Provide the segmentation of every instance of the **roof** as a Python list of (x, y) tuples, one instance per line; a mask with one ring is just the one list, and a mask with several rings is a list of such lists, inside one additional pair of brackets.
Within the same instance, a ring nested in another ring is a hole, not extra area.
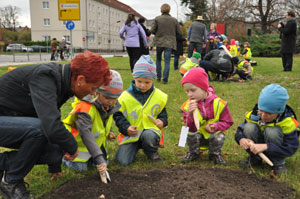
[(144, 17), (139, 13), (135, 10), (129, 6), (123, 3), (116, 0), (96, 0), (101, 3), (117, 9), (118, 9), (127, 13), (132, 13), (136, 15), (136, 16), (142, 18), (140, 17), (146, 18)]

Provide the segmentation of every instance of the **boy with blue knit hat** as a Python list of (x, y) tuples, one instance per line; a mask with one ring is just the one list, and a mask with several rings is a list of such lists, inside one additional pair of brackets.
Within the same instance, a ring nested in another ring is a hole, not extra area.
[(138, 151), (141, 148), (150, 160), (154, 162), (159, 162), (163, 161), (158, 152), (159, 143), (162, 138), (161, 128), (168, 125), (168, 119), (166, 110), (167, 98), (167, 94), (154, 87), (153, 82), (156, 77), (156, 65), (149, 55), (143, 55), (135, 64), (132, 75), (134, 79), (131, 83), (130, 88), (123, 92), (118, 100), (121, 105), (120, 110), (114, 114), (114, 119), (118, 128), (120, 133), (117, 139), (119, 147), (116, 153), (116, 160), (121, 166), (126, 166), (133, 162)]
[(244, 168), (250, 168), (252, 166), (260, 165), (262, 162), (261, 158), (256, 154), (260, 153), (264, 153), (273, 163), (274, 174), (279, 175), (287, 172), (285, 164), (285, 158), (292, 156), (295, 153), (299, 146), (299, 142), (298, 137), (300, 130), (298, 127), (299, 123), (297, 122), (295, 112), (286, 103), (289, 98), (287, 90), (278, 84), (271, 84), (262, 89), (258, 100), (258, 104), (256, 104), (252, 111), (246, 113), (246, 120), (238, 128), (235, 137), (236, 142), (251, 155), (243, 161), (239, 161), (239, 165)]

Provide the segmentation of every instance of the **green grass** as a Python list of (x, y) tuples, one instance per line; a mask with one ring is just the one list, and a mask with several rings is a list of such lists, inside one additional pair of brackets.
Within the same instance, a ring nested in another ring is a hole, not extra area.
[[(212, 163), (208, 161), (207, 152), (197, 161), (189, 165), (199, 165), (203, 168), (219, 167), (240, 170), (237, 165), (238, 161), (246, 157), (246, 152), (239, 147), (234, 140), (234, 135), (239, 124), (243, 122), (245, 113), (251, 109), (257, 101), (258, 96), (262, 88), (268, 84), (273, 83), (278, 83), (285, 87), (288, 91), (290, 96), (288, 103), (300, 118), (300, 106), (299, 102), (300, 94), (300, 82), (299, 78), (300, 70), (300, 58), (295, 56), (293, 72), (282, 72), (281, 58), (253, 58), (257, 61), (258, 66), (254, 68), (254, 80), (252, 81), (239, 83), (235, 82), (210, 82), (215, 88), (216, 94), (228, 102), (229, 109), (233, 118), (234, 124), (231, 128), (227, 130), (227, 136), (223, 149), (223, 153), (227, 162), (227, 166), (216, 166)], [(182, 166), (180, 162), (181, 158), (185, 155), (187, 148), (182, 148), (177, 145), (182, 124), (183, 126), (182, 117), (180, 110), (180, 106), (187, 98), (180, 83), (181, 77), (178, 71), (174, 71), (171, 64), (169, 83), (166, 85), (155, 82), (155, 86), (159, 88), (169, 95), (167, 109), (169, 120), (169, 124), (168, 128), (164, 129), (165, 143), (165, 147), (160, 149), (159, 152), (165, 160), (163, 164), (152, 164), (141, 151), (138, 154), (135, 162), (131, 165), (127, 167), (121, 167), (112, 160), (109, 167), (110, 171), (121, 169), (149, 169), (153, 167), (159, 167)], [(92, 173), (96, 173), (96, 169), (83, 173), (78, 173), (63, 167), (64, 178), (52, 183), (50, 179), (50, 174), (47, 173), (47, 166), (36, 166), (28, 175), (26, 179), (30, 184), (30, 191), (37, 195), (40, 195), (49, 191), (72, 178), (81, 178)], [(299, 171), (300, 159), (300, 154), (298, 150), (294, 156), (286, 159), (288, 174), (276, 179), (277, 181), (285, 182), (296, 189), (297, 193), (300, 194), (300, 175)], [(119, 71), (123, 79), (124, 84), (124, 88), (128, 88), (132, 79), (129, 68), (129, 62), (128, 58), (114, 57), (116, 58), (107, 58), (111, 68)], [(266, 168), (253, 168), (258, 176), (269, 177), (270, 170)], [(114, 156), (117, 146), (116, 142), (107, 144), (111, 160)], [(63, 119), (71, 109), (70, 101), (69, 100), (61, 109)], [(0, 67), (0, 76), (7, 71), (7, 67)], [(113, 131), (117, 132), (116, 126)]]

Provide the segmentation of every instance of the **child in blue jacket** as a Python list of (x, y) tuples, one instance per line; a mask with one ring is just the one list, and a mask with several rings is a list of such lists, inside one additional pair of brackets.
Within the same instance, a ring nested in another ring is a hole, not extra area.
[(286, 89), (277, 84), (270, 84), (264, 88), (261, 92), (257, 103), (251, 112), (246, 113), (246, 120), (238, 128), (235, 137), (236, 142), (251, 155), (244, 160), (239, 162), (239, 165), (244, 168), (248, 168), (252, 165), (253, 166), (260, 165), (262, 162), (261, 158), (256, 154), (262, 152), (272, 161), (274, 165), (273, 167), (275, 175), (279, 175), (287, 172), (285, 164), (285, 158), (292, 156), (295, 153), (299, 146), (298, 133), (299, 135), (299, 124), (296, 120), (296, 116), (293, 110), (286, 103), (289, 98), (288, 93)]

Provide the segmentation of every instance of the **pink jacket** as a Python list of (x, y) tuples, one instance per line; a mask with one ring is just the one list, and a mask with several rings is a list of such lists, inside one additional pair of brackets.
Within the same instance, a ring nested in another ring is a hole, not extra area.
[[(214, 115), (213, 104), (213, 100), (219, 96), (215, 95), (214, 87), (210, 85), (208, 91), (208, 96), (204, 99), (198, 102), (198, 107), (202, 116), (205, 120), (213, 119)], [(233, 121), (228, 108), (227, 104), (220, 116), (220, 120), (214, 124), (216, 128), (216, 131), (224, 131), (228, 129), (229, 127), (233, 125)], [(189, 128), (190, 133), (191, 132), (195, 132), (197, 131), (196, 127), (194, 123), (193, 116), (188, 114), (187, 112), (183, 111), (184, 122), (186, 123)]]

